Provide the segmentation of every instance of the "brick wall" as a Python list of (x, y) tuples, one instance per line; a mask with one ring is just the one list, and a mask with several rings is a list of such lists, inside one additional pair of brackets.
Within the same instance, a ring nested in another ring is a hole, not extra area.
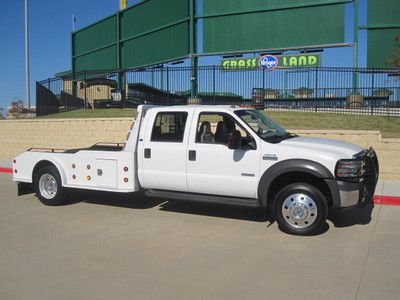
[[(0, 121), (0, 159), (9, 159), (31, 147), (49, 147), (62, 149), (84, 147), (92, 145), (98, 142), (123, 142), (129, 129), (132, 119), (130, 118), (105, 118), (103, 119), (69, 119), (47, 120), (8, 120)], [(379, 131), (321, 130), (290, 130), (300, 135), (330, 138), (351, 142), (359, 145), (365, 147), (373, 146), (376, 150), (379, 157), (381, 168), (381, 179), (396, 179), (400, 180), (400, 139), (386, 139), (382, 137)]]
[(0, 158), (6, 159), (11, 158), (17, 154), (22, 152), (31, 147), (48, 147), (62, 149), (85, 147), (92, 145), (98, 142), (124, 142), (133, 119), (127, 118), (105, 118), (103, 119), (69, 119), (47, 120), (10, 120), (0, 121)]

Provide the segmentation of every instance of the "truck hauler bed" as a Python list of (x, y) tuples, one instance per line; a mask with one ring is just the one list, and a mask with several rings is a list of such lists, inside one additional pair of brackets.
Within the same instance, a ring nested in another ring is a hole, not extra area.
[[(54, 166), (59, 173), (62, 187), (67, 188), (71, 188), (117, 192), (134, 192), (139, 190), (140, 188), (137, 178), (137, 169), (136, 156), (138, 131), (142, 113), (146, 111), (146, 108), (138, 107), (137, 118), (138, 122), (133, 123), (129, 132), (127, 141), (120, 143), (112, 143), (102, 142), (86, 148), (78, 149), (31, 148), (14, 159), (13, 164), (14, 173), (13, 177), (14, 181), (21, 183), (34, 183), (35, 175), (41, 169), (48, 166)], [(128, 139), (135, 136), (136, 138)]]
[(171, 200), (193, 201), (255, 207), (268, 211), (275, 217), (281, 229), (292, 234), (310, 234), (320, 229), (326, 222), (328, 208), (354, 207), (371, 203), (379, 173), (378, 157), (373, 149), (363, 149), (356, 145), (335, 140), (301, 137), (288, 132), (258, 110), (234, 106), (173, 106), (165, 107), (145, 105), (138, 107), (137, 116), (124, 143), (118, 144), (99, 143), (88, 148), (64, 150), (32, 148), (13, 159), (13, 179), (20, 187), (33, 186), (38, 197), (44, 204), (55, 205), (64, 203), (65, 193), (70, 188), (126, 193), (144, 190), (146, 195)]

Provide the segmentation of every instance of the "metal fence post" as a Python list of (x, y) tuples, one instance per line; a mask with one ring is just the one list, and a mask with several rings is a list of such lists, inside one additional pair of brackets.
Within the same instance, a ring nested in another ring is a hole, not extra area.
[(215, 96), (216, 90), (216, 69), (215, 71), (216, 66), (214, 64), (213, 67), (213, 102), (215, 106), (216, 102), (216, 94)]
[(72, 73), (72, 77), (70, 78), (72, 78), (71, 82), (72, 86), (71, 85), (72, 91), (72, 95), (75, 96), (76, 96), (76, 87), (77, 89), (76, 84), (75, 72), (73, 69)]
[(373, 67), (372, 69), (372, 74), (371, 91), (371, 99), (370, 97), (371, 105), (370, 103), (371, 109), (371, 115), (375, 114), (374, 113), (374, 89), (375, 71)]
[(262, 88), (263, 90), (262, 95), (262, 99), (259, 101), (261, 102), (260, 105), (262, 105), (262, 108), (265, 109), (266, 91), (265, 90), (265, 70), (266, 69), (262, 68)]
[(286, 68), (284, 72), (284, 74), (285, 78), (284, 76), (284, 83), (285, 95), (285, 99), (288, 99), (288, 74)]
[(316, 67), (315, 78), (315, 96), (316, 100), (315, 105), (315, 112), (318, 112), (318, 67)]
[(163, 68), (164, 70), (164, 65), (162, 65), (160, 69), (160, 89), (163, 90), (164, 90), (164, 75)]
[(84, 110), (88, 109), (87, 108), (87, 90), (86, 75), (86, 70), (84, 70)]
[[(52, 108), (52, 104), (48, 103), (51, 101), (49, 96), (48, 98), (47, 96), (46, 106), (47, 104), (47, 111), (50, 112), (52, 111), (51, 106)], [(48, 86), (48, 90), (51, 91), (50, 86), (50, 79), (49, 77), (47, 82)]]
[(170, 104), (170, 95), (169, 91), (170, 93), (169, 82), (169, 68), (167, 65), (166, 70), (166, 79), (167, 83), (166, 81), (167, 87), (166, 87), (167, 89), (167, 104)]
[(122, 75), (122, 79), (123, 87), (121, 92), (123, 97), (124, 105), (124, 109), (128, 108), (127, 107), (126, 104), (128, 89), (127, 90), (126, 75), (126, 69), (123, 69)]

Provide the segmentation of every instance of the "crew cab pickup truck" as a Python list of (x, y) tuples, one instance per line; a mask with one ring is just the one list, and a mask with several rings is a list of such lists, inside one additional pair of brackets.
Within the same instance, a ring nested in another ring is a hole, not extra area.
[(64, 150), (50, 149), (30, 149), (13, 159), (13, 180), (17, 182), (20, 190), (33, 187), (38, 198), (46, 205), (59, 205), (63, 203), (70, 188), (126, 193), (144, 191), (146, 196), (170, 200), (193, 201), (259, 208), (272, 215), (282, 230), (291, 234), (306, 235), (319, 231), (326, 221), (328, 208), (356, 207), (371, 202), (378, 178), (379, 170), (377, 155), (373, 149), (364, 149), (354, 144), (328, 139), (302, 137), (288, 132), (260, 111), (236, 106), (156, 106), (144, 105), (138, 107), (137, 114), (124, 143), (112, 145), (100, 143), (88, 148)]

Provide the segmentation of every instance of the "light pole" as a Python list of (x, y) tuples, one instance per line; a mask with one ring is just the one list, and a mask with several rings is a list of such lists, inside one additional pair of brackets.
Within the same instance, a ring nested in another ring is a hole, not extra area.
[(25, 0), (25, 71), (26, 95), (26, 99), (28, 107), (29, 110), (31, 106), (30, 103), (30, 80), (29, 59), (29, 42), (28, 21), (28, 0)]

